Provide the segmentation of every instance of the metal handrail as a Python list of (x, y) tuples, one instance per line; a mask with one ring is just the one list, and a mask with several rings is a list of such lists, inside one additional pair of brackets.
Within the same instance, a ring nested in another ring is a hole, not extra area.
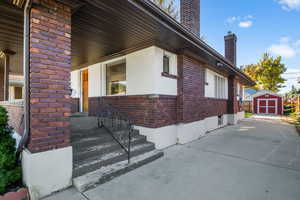
[[(130, 163), (131, 153), (131, 144), (133, 128), (133, 124), (131, 120), (123, 113), (122, 113), (117, 109), (111, 105), (107, 103), (106, 103), (104, 99), (99, 99), (98, 103), (97, 116), (98, 126), (99, 128), (103, 128), (107, 130), (115, 141), (120, 145), (122, 149), (126, 152), (128, 160), (128, 163)], [(127, 144), (122, 143), (122, 140), (124, 140), (124, 138), (128, 138), (128, 140)], [(121, 134), (115, 134), (116, 132), (120, 132), (121, 130)]]

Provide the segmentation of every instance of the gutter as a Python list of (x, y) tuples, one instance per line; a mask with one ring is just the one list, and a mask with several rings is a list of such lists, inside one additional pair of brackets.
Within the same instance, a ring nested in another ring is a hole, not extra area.
[(26, 0), (26, 2), (24, 8), (24, 25), (23, 30), (24, 28), (23, 39), (23, 63), (24, 83), (25, 88), (24, 109), (24, 115), (23, 119), (24, 125), (24, 130), (20, 143), (18, 147), (18, 153), (20, 153), (23, 149), (27, 147), (29, 139), (29, 111), (29, 60), (29, 32), (30, 28), (29, 25), (30, 15), (30, 11), (31, 7), (30, 0)]
[[(255, 82), (252, 80), (239, 69), (235, 66), (222, 55), (215, 50), (203, 41), (197, 36), (190, 32), (181, 24), (173, 18), (167, 14), (157, 6), (155, 4), (148, 0), (128, 0), (128, 2), (132, 4), (136, 7), (142, 10), (148, 14), (153, 18), (158, 21), (156, 17), (157, 16), (163, 21), (167, 22), (165, 23), (159, 22), (167, 28), (173, 31), (176, 29), (179, 31), (176, 31), (180, 36), (207, 53), (212, 56), (216, 57), (221, 60), (219, 61), (221, 62), (238, 75), (242, 77), (250, 83), (250, 85), (255, 85)], [(142, 6), (151, 11), (155, 13), (155, 16), (144, 8), (137, 4), (142, 4)], [(167, 24), (171, 24), (172, 27), (171, 27)]]

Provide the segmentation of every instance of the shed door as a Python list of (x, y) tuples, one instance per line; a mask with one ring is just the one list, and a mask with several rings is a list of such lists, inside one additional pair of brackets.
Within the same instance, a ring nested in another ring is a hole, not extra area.
[(258, 113), (263, 114), (277, 114), (277, 100), (275, 99), (258, 99)]
[(268, 114), (276, 114), (277, 113), (276, 106), (276, 100), (274, 99), (270, 99), (272, 100), (268, 100)]

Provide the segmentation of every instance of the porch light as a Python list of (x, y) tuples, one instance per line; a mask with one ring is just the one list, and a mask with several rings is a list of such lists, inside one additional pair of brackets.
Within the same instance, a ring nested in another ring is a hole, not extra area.
[(25, 0), (12, 0), (12, 4), (16, 6), (21, 8), (22, 6), (23, 8), (23, 4), (25, 3)]
[(0, 58), (1, 58), (5, 57), (5, 53), (2, 51), (0, 51)]

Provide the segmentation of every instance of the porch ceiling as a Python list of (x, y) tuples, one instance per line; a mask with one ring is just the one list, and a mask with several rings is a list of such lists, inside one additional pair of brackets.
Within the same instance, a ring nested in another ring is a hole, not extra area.
[[(10, 62), (11, 65), (10, 72), (14, 74), (22, 74), (23, 56), (23, 10), (13, 6), (6, 3), (0, 2), (0, 51), (9, 49), (17, 53), (11, 57)], [(3, 59), (0, 59), (0, 70), (2, 71), (4, 66)]]
[(173, 51), (178, 49), (178, 47), (183, 48), (188, 45), (175, 34), (142, 10), (137, 8), (130, 0), (125, 0), (119, 1), (115, 0), (105, 1), (83, 0), (83, 6), (74, 13), (72, 17), (72, 63), (73, 69), (84, 67), (88, 64), (92, 64), (101, 60), (112, 54), (123, 53), (154, 44), (157, 44)]

